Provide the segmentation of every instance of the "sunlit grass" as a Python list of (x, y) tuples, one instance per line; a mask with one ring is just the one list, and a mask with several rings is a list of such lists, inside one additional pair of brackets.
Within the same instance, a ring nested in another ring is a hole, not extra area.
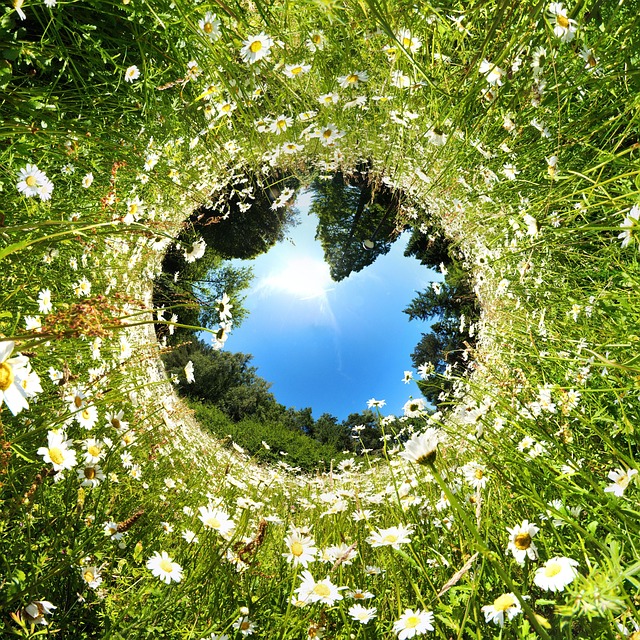
[[(634, 3), (543, 4), (494, 2), (439, 6), (371, 2), (289, 4), (77, 3), (8, 4), (1, 19), (3, 35), (0, 254), (4, 282), (0, 292), (0, 389), (4, 403), (0, 416), (0, 629), (4, 637), (135, 638), (324, 637), (580, 637), (609, 638), (638, 633), (638, 542), (638, 257), (638, 15)], [(463, 257), (482, 307), (469, 374), (461, 372), (442, 413), (409, 420), (380, 416), (385, 455), (342, 461), (327, 473), (302, 474), (285, 463), (261, 466), (238, 447), (223, 446), (201, 430), (164, 376), (153, 327), (152, 288), (164, 252), (194, 209), (209, 204), (218, 215), (233, 215), (220, 195), (234, 189), (250, 204), (244, 177), (258, 175), (266, 187), (293, 173), (306, 185), (315, 177), (353, 170), (360, 161), (371, 161), (376, 179), (405, 193), (397, 227), (442, 227)], [(440, 431), (438, 447), (403, 457), (407, 441), (430, 427)]]

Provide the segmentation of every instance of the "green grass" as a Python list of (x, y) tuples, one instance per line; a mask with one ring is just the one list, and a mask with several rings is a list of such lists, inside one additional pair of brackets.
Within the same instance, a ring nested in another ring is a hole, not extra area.
[[(207, 638), (212, 634), (242, 637), (232, 625), (244, 615), (255, 625), (254, 638), (298, 639), (321, 627), (328, 638), (387, 638), (407, 609), (434, 612), (432, 635), (439, 638), (612, 638), (638, 630), (638, 475), (614, 494), (609, 473), (637, 469), (640, 363), (637, 358), (639, 315), (638, 223), (631, 213), (640, 203), (638, 90), (640, 86), (637, 3), (629, 2), (571, 3), (558, 31), (576, 26), (575, 38), (564, 43), (553, 30), (556, 19), (543, 3), (472, 2), (455, 5), (365, 2), (281, 3), (111, 3), (95, 2), (18, 3), (26, 19), (8, 4), (1, 17), (0, 221), (0, 331), (29, 361), (32, 373), (27, 407), (14, 416), (5, 403), (0, 414), (0, 629), (2, 637)], [(194, 209), (206, 203), (222, 208), (229, 189), (243, 190), (245, 175), (260, 175), (265, 185), (291, 174), (304, 184), (340, 169), (347, 173), (362, 160), (371, 160), (374, 174), (407, 196), (397, 225), (440, 224), (462, 255), (482, 307), (472, 372), (458, 379), (442, 413), (423, 423), (448, 433), (433, 467), (408, 463), (399, 454), (410, 434), (404, 422), (379, 416), (389, 436), (383, 461), (360, 457), (323, 473), (297, 473), (286, 464), (266, 464), (225, 446), (198, 425), (164, 378), (152, 324), (151, 292), (164, 252)], [(307, 566), (314, 578), (342, 587), (340, 601), (292, 605), (305, 568), (284, 558), (293, 529), (325, 554)], [(555, 556), (577, 561), (576, 578), (557, 592), (545, 590), (537, 573)], [(78, 464), (58, 474), (39, 452), (55, 429), (65, 434)], [(18, 193), (18, 173), (29, 164), (35, 164), (55, 185), (48, 201)], [(536, 550), (520, 565), (506, 548), (524, 519), (536, 526)], [(241, 59), (242, 41), (262, 31), (276, 40), (269, 59), (249, 64)], [(146, 562), (162, 550), (183, 568), (181, 581), (166, 584), (153, 575)], [(84, 488), (84, 442), (100, 440), (102, 481)], [(369, 590), (376, 617), (363, 625), (349, 614), (352, 590)], [(219, 507), (236, 525), (226, 537), (201, 523), (199, 507)], [(407, 543), (374, 547), (375, 530), (412, 525)], [(285, 114), (295, 119), (286, 133), (260, 132), (256, 122)], [(220, 38), (213, 42), (197, 24), (211, 9), (222, 21)], [(514, 616), (502, 627), (485, 619), (486, 607), (494, 603)], [(413, 52), (392, 39), (404, 27), (422, 42)], [(342, 89), (339, 76), (366, 70), (368, 82)], [(481, 64), (499, 65), (501, 86), (489, 86)], [(311, 63), (310, 73), (288, 79), (285, 64)], [(324, 49), (312, 52), (304, 43), (317, 30), (324, 31)], [(322, 133), (330, 123), (345, 134), (327, 147)], [(216, 117), (216, 103), (235, 102), (231, 116)], [(480, 467), (488, 483), (479, 490), (468, 483)], [(8, 365), (0, 369), (0, 389), (12, 389)], [(339, 103), (321, 107), (318, 96), (336, 91)], [(104, 534), (105, 523), (119, 524), (122, 541)], [(49, 601), (58, 608), (38, 619), (38, 601)], [(303, 146), (292, 155), (278, 151), (285, 140)], [(52, 309), (42, 311), (38, 294), (51, 292)], [(136, 64), (141, 74), (133, 83), (125, 81), (125, 71)], [(393, 86), (394, 70), (406, 75), (406, 87)], [(296, 117), (312, 108), (319, 113), (311, 122)], [(84, 278), (92, 286), (86, 296), (75, 292)], [(383, 46), (396, 46), (398, 57), (390, 61)], [(87, 398), (69, 406), (78, 387)], [(360, 95), (366, 106), (344, 107)], [(89, 568), (102, 579), (87, 582)]]

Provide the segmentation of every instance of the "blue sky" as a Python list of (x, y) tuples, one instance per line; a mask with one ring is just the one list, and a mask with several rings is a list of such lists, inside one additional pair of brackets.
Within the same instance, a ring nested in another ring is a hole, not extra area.
[(273, 384), (271, 390), (281, 404), (297, 408), (312, 407), (315, 419), (327, 411), (342, 420), (350, 413), (365, 410), (368, 398), (386, 399), (384, 412), (399, 414), (409, 395), (420, 396), (416, 383), (405, 384), (402, 380), (404, 371), (412, 368), (410, 354), (428, 325), (415, 320), (411, 322), (403, 311), (418, 290), (428, 287), (433, 280), (442, 281), (442, 276), (419, 264), (417, 260), (402, 256), (409, 236), (402, 236), (387, 255), (379, 257), (372, 265), (338, 283), (331, 281), (320, 244), (315, 238), (317, 218), (308, 214), (310, 194), (304, 193), (297, 198), (296, 206), (300, 212), (300, 224), (291, 230), (287, 239), (253, 261), (254, 279), (244, 302), (250, 314), (240, 327), (234, 328), (225, 346), (227, 350), (253, 354), (252, 364), (258, 368), (258, 374)]

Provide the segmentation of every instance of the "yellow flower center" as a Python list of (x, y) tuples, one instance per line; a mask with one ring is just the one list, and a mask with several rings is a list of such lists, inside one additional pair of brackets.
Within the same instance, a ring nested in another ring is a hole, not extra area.
[(544, 571), (544, 575), (549, 578), (553, 577), (557, 575), (561, 572), (562, 568), (560, 564), (554, 562), (546, 565)]
[(262, 41), (256, 40), (249, 45), (249, 49), (252, 53), (256, 53), (260, 51), (263, 47), (263, 46), (261, 42)]
[(12, 367), (8, 363), (4, 362), (0, 364), (0, 391), (6, 391), (10, 387), (14, 380), (14, 376)]
[(476, 469), (474, 474), (476, 479), (482, 479), (484, 475), (484, 473), (482, 469)]
[(99, 447), (95, 445), (92, 445), (88, 447), (87, 451), (90, 455), (94, 457), (98, 457), (99, 456), (101, 451)]
[(35, 176), (31, 175), (25, 179), (27, 186), (32, 187), (36, 186), (37, 182)]
[(83, 577), (86, 582), (89, 583), (94, 581), (95, 580), (95, 576), (92, 570), (88, 569), (83, 573)]
[(88, 409), (84, 409), (81, 414), (83, 419), (88, 420), (90, 417), (90, 411), (89, 413)]
[(313, 592), (319, 596), (322, 597), (326, 597), (330, 595), (330, 589), (327, 585), (323, 583), (319, 583), (314, 586)]
[(411, 45), (411, 39), (406, 37), (404, 37), (402, 41), (402, 43), (405, 48), (409, 48)]
[(172, 573), (173, 571), (173, 565), (171, 561), (167, 559), (162, 559), (160, 563), (159, 564), (160, 569), (165, 572), (168, 573)]
[(86, 479), (93, 480), (96, 476), (96, 471), (94, 467), (88, 467), (84, 469), (84, 475)]
[(514, 544), (517, 549), (521, 550), (525, 550), (529, 548), (531, 544), (531, 536), (527, 533), (521, 533), (516, 535), (514, 540)]
[(114, 428), (119, 429), (121, 428), (121, 423), (119, 419), (117, 418), (112, 418), (111, 423)]
[(303, 546), (300, 542), (296, 541), (294, 542), (293, 542), (290, 548), (293, 555), (298, 557), (302, 555), (304, 551), (304, 547)]
[(332, 135), (332, 131), (331, 129), (327, 129), (323, 131), (323, 134), (322, 134), (325, 139), (329, 139)]
[(351, 74), (347, 76), (347, 83), (352, 84), (356, 84), (359, 80), (358, 76), (355, 74)]
[(81, 397), (77, 395), (76, 395), (74, 399), (74, 404), (76, 408), (78, 408), (82, 407), (83, 403), (83, 401)]
[(207, 521), (207, 525), (212, 528), (216, 529), (220, 528), (221, 524), (219, 520), (218, 519), (214, 517), (210, 517)]
[(557, 24), (561, 27), (565, 29), (569, 27), (569, 20), (563, 15), (557, 15), (556, 18)]
[(206, 22), (203, 27), (204, 32), (208, 34), (212, 33), (213, 29), (213, 24), (210, 22)]
[(396, 542), (398, 538), (395, 534), (389, 534), (384, 537), (383, 541), (386, 543), (392, 544)]
[(250, 626), (250, 622), (246, 620), (244, 620), (240, 625), (240, 630), (242, 631), (246, 631)]
[(514, 597), (508, 594), (503, 594), (494, 601), (493, 606), (496, 611), (504, 611), (514, 606), (515, 602)]
[(407, 618), (405, 622), (405, 628), (408, 629), (412, 629), (416, 627), (420, 624), (420, 619), (418, 616), (412, 615)]
[(131, 203), (129, 206), (129, 207), (128, 211), (130, 215), (134, 215), (137, 213), (139, 205), (136, 203)]
[(322, 36), (319, 34), (314, 34), (311, 38), (312, 42), (316, 45), (320, 44), (322, 40)]
[(365, 599), (365, 598), (364, 594), (357, 592), (353, 594), (353, 599), (357, 599), (355, 600), (361, 599)]
[(222, 106), (221, 111), (226, 113), (230, 111), (231, 107), (230, 103), (226, 103), (226, 104)]
[(294, 75), (296, 75), (302, 72), (302, 67), (300, 66), (296, 66), (291, 69), (291, 73)]
[(49, 456), (53, 464), (59, 465), (62, 464), (64, 460), (64, 456), (62, 450), (57, 447), (53, 447), (49, 449)]

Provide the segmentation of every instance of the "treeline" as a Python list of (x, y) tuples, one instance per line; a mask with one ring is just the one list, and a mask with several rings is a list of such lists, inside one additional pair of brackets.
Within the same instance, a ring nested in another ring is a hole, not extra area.
[[(381, 436), (376, 415), (371, 411), (350, 414), (346, 420), (340, 421), (333, 415), (326, 413), (314, 420), (311, 408), (295, 409), (279, 404), (270, 390), (270, 384), (257, 374), (257, 369), (251, 365), (252, 355), (215, 349), (194, 336), (189, 343), (174, 347), (164, 355), (165, 367), (196, 414), (202, 427), (221, 439), (228, 438), (260, 460), (269, 461), (283, 460), (292, 466), (310, 470), (323, 466), (328, 467), (332, 459), (338, 460), (367, 448), (372, 454), (382, 449)], [(193, 365), (194, 383), (186, 383), (185, 368), (190, 361)]]
[(415, 368), (424, 373), (418, 384), (423, 395), (436, 407), (442, 403), (453, 384), (451, 376), (462, 374), (466, 368), (467, 357), (466, 348), (475, 346), (475, 324), (479, 316), (479, 307), (466, 270), (462, 266), (461, 256), (457, 254), (452, 244), (439, 229), (433, 227), (426, 232), (414, 230), (403, 255), (418, 258), (420, 263), (444, 274), (444, 282), (435, 284), (419, 293), (404, 311), (410, 319), (430, 322), (429, 331), (424, 333), (411, 355), (412, 362)]

